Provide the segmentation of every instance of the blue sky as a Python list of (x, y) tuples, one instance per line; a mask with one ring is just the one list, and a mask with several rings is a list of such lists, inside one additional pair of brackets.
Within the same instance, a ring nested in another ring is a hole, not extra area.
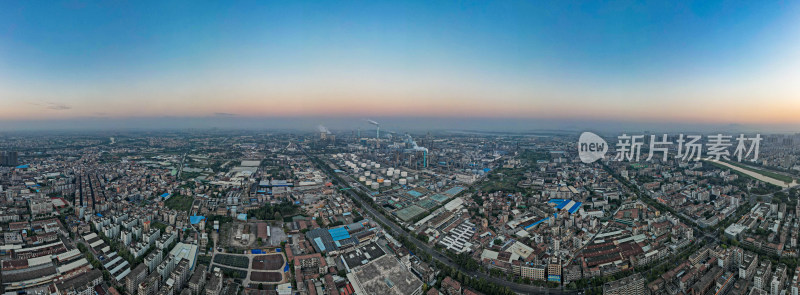
[[(0, 2), (0, 115), (10, 120), (101, 117), (116, 118), (173, 116), (201, 117), (223, 112), (245, 117), (316, 116), (406, 116), (453, 117), (584, 118), (669, 121), (678, 120), (759, 123), (793, 123), (788, 111), (799, 111), (797, 77), (786, 62), (797, 57), (800, 16), (797, 2), (759, 1), (625, 1), (569, 3), (562, 1), (449, 2), (445, 1), (271, 1), (200, 3), (194, 1), (36, 2)], [(694, 108), (681, 116), (674, 104), (690, 105)], [(721, 101), (745, 106), (722, 106), (722, 115), (716, 115)], [(760, 103), (754, 115), (752, 102), (759, 98)], [(669, 113), (655, 113), (651, 109), (666, 109)], [(286, 107), (276, 111), (276, 103)]]

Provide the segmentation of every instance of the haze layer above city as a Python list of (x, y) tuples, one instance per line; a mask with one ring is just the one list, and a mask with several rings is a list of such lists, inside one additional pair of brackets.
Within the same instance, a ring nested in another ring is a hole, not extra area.
[(641, 3), (626, 1), (566, 3), (557, 1), (459, 2), (395, 1), (336, 2), (304, 1), (240, 1), (220, 3), (169, 2), (9, 1), (0, 4), (0, 129), (7, 131), (61, 129), (284, 128), (307, 130), (323, 122), (334, 128), (354, 128), (365, 118), (393, 121), (398, 128), (522, 131), (638, 128), (656, 130), (741, 128), (746, 131), (779, 132), (797, 131), (800, 120), (800, 4), (794, 1), (672, 1)]
[(800, 295), (800, 1), (46, 1), (4, 0), (0, 2), (0, 295), (17, 295), (773, 295)]

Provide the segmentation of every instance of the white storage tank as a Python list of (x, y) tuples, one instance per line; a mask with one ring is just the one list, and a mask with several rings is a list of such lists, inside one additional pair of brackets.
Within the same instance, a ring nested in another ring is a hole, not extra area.
[(383, 182), (385, 186), (390, 186), (392, 185), (392, 181), (390, 180), (384, 180)]
[(363, 182), (366, 181), (366, 177), (364, 176), (360, 176), (359, 179), (359, 181)]
[(387, 177), (388, 176), (392, 176), (394, 175), (394, 171), (392, 170), (390, 170), (386, 172)]
[(371, 187), (373, 189), (377, 189), (379, 188), (379, 184), (377, 183), (373, 183)]
[(372, 180), (366, 180), (365, 182), (366, 186), (368, 186), (372, 185), (373, 181), (372, 183)]
[(407, 180), (405, 179), (400, 179), (399, 182), (400, 185), (405, 185), (407, 184)]
[(368, 166), (364, 163), (361, 163), (360, 166), (361, 168), (365, 168)]
[(375, 164), (375, 168), (379, 168), (382, 166), (379, 164)]
[(369, 171), (365, 171), (364, 176), (370, 176), (371, 174), (371, 172)]
[(406, 177), (408, 176), (408, 172), (404, 171), (402, 171), (401, 173), (400, 171), (400, 176), (402, 177)]

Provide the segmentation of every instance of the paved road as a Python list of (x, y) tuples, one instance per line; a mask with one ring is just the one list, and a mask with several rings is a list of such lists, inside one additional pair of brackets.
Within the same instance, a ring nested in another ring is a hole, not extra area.
[(182, 157), (181, 162), (179, 166), (178, 171), (176, 175), (176, 179), (180, 179), (182, 172), (185, 160), (186, 157), (188, 152), (186, 153), (184, 153)]
[[(351, 197), (354, 201), (359, 203), (375, 220), (378, 220), (390, 227), (390, 233), (396, 236), (401, 235), (429, 254), (435, 259), (474, 278), (482, 278), (490, 282), (500, 285), (509, 287), (514, 292), (521, 294), (580, 294), (582, 291), (573, 290), (569, 291), (560, 289), (543, 287), (531, 285), (514, 283), (500, 278), (492, 277), (483, 272), (475, 271), (468, 271), (464, 269), (447, 257), (409, 234), (396, 224), (364, 202), (353, 190), (360, 190), (359, 186), (349, 190), (345, 190)], [(355, 182), (352, 178), (345, 174), (341, 174), (342, 178), (346, 183), (341, 185), (349, 186), (349, 183)], [(327, 160), (322, 163), (328, 164)], [(331, 176), (331, 179), (335, 180), (335, 178)]]

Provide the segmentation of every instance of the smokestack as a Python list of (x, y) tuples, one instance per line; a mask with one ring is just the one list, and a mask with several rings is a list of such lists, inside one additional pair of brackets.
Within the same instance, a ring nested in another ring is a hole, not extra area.
[(328, 128), (322, 125), (318, 125), (317, 127), (320, 133), (322, 133), (331, 134), (331, 133)]
[(367, 122), (371, 124), (376, 126), (377, 127), (376, 134), (376, 140), (380, 138), (380, 124), (377, 122), (373, 120), (369, 119), (365, 119)]

